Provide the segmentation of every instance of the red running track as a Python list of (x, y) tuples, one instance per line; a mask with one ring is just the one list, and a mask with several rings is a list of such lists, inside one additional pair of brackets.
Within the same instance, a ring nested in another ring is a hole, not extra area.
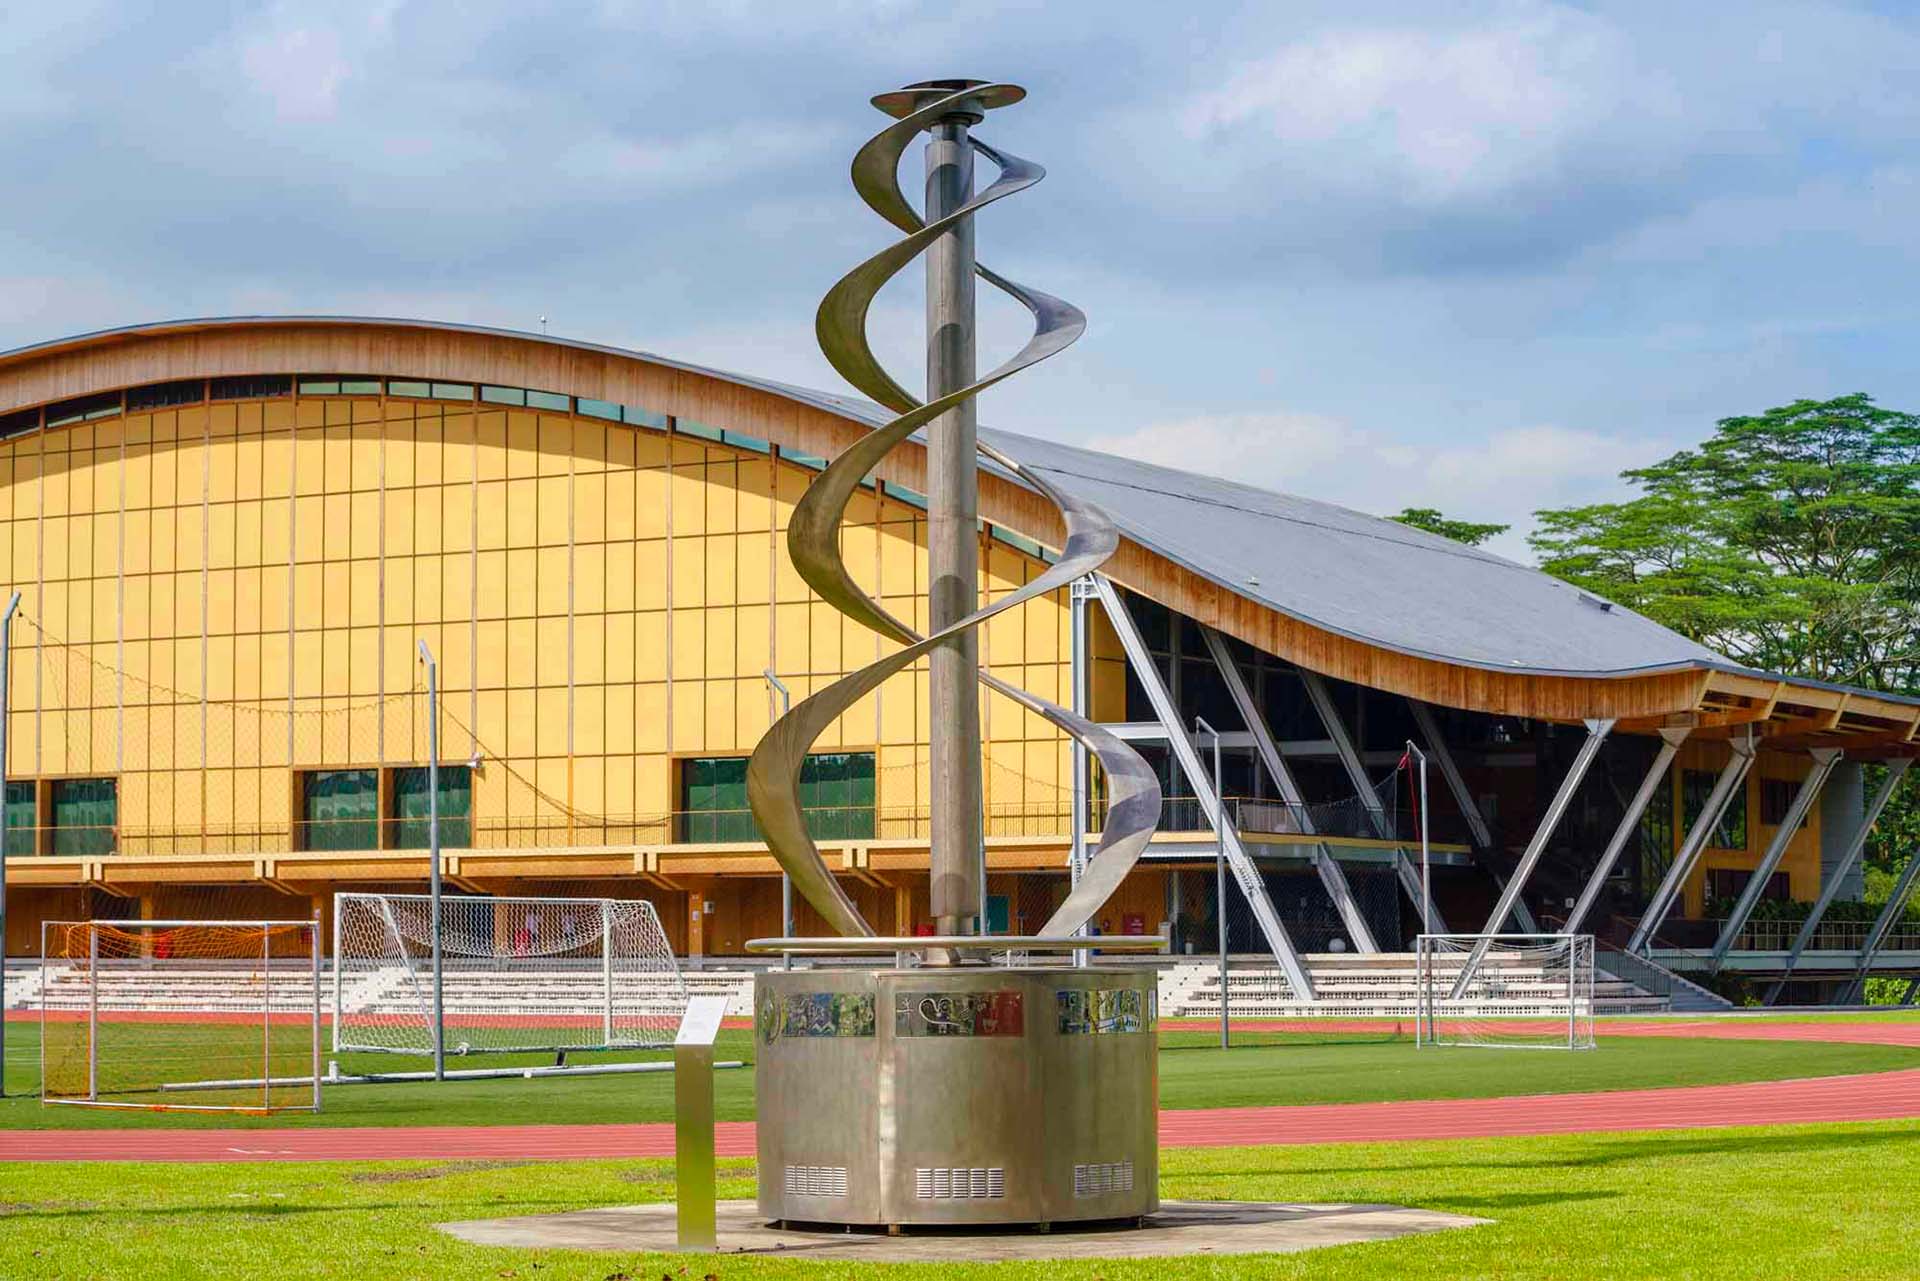
[[(1920, 1068), (1875, 1074), (1710, 1086), (1513, 1097), (1172, 1111), (1161, 1114), (1160, 1139), (1165, 1148), (1413, 1140), (1920, 1118)], [(274, 1161), (278, 1160), (638, 1158), (672, 1156), (674, 1128), (668, 1124), (627, 1125), (261, 1129), (251, 1130), (57, 1130), (0, 1132), (0, 1160)], [(1920, 1024), (1751, 1024), (1731, 1020), (1708, 1023), (1650, 1022), (1633, 1034), (1819, 1040), (1920, 1045)], [(723, 1156), (751, 1156), (755, 1129), (749, 1121), (719, 1124), (716, 1151)]]

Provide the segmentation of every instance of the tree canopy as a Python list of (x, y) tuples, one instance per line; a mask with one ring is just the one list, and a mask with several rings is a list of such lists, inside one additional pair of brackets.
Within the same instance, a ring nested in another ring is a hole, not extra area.
[(1477, 546), (1491, 538), (1507, 531), (1511, 527), (1506, 524), (1478, 523), (1448, 518), (1436, 508), (1405, 508), (1391, 520), (1471, 546)]
[(1537, 512), (1538, 527), (1529, 540), (1550, 573), (1639, 611), (1737, 661), (1766, 669), (1894, 692), (1920, 693), (1920, 416), (1879, 407), (1865, 394), (1820, 401), (1803, 400), (1753, 416), (1722, 419), (1709, 441), (1650, 466), (1621, 473), (1642, 492), (1628, 501)]

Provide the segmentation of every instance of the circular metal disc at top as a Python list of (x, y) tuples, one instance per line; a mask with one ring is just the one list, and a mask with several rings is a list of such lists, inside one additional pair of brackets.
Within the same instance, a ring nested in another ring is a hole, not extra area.
[[(972, 87), (990, 85), (988, 81), (965, 79), (946, 79), (918, 82), (894, 91), (877, 95), (870, 100), (875, 107), (897, 119), (903, 118), (932, 101)], [(983, 111), (1018, 103), (1027, 95), (1025, 89), (1011, 85), (997, 85), (987, 92), (977, 96), (974, 100)]]

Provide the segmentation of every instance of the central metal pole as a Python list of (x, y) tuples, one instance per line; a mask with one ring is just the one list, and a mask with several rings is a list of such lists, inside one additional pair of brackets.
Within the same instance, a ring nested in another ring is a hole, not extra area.
[(426, 667), (428, 715), (427, 719), (429, 806), (428, 832), (430, 863), (430, 922), (434, 1077), (437, 1082), (445, 1080), (445, 1022), (444, 1015), (441, 856), (439, 813), (439, 769), (437, 665), (425, 641), (418, 642), (420, 659)]
[[(984, 906), (978, 900), (983, 847), (978, 641), (969, 630), (930, 653), (930, 905), (935, 934), (958, 935), (977, 925)], [(966, 618), (978, 609), (977, 412), (972, 398), (932, 420), (927, 433), (930, 623), (935, 632)], [(968, 216), (932, 243), (926, 253), (927, 395), (934, 400), (976, 381), (974, 224)], [(958, 111), (933, 126), (925, 150), (927, 220), (936, 221), (963, 205), (973, 195), (974, 170), (969, 130), (982, 116)]]

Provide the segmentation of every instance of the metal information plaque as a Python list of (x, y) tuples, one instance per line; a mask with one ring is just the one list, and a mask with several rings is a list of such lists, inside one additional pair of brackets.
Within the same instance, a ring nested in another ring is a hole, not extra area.
[(727, 1004), (726, 996), (692, 996), (675, 1040), (675, 1158), (678, 1247), (683, 1250), (711, 1251), (717, 1247), (716, 1214), (717, 1190), (715, 1164), (714, 1047)]

